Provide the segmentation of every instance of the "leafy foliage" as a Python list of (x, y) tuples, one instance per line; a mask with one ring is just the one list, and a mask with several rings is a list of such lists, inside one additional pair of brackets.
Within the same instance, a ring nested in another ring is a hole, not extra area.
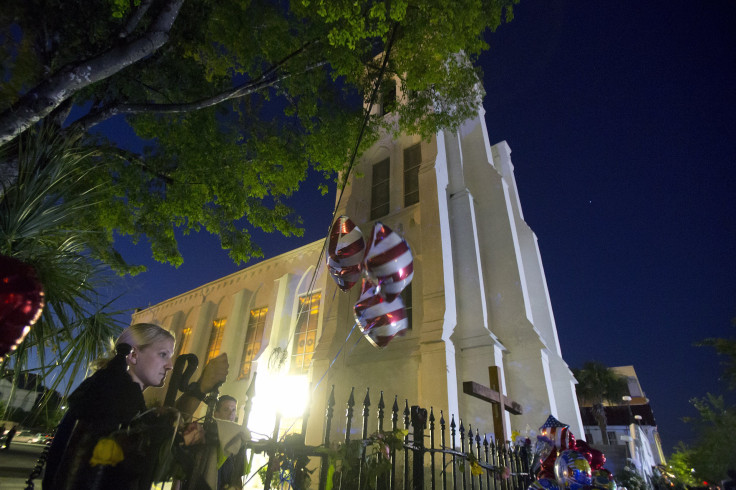
[(270, 455), (269, 464), (259, 469), (257, 473), (264, 485), (268, 484), (272, 488), (283, 488), (285, 484), (290, 488), (298, 489), (310, 487), (311, 477), (314, 470), (307, 468), (309, 457), (295, 449), (304, 447), (304, 439), (302, 434), (288, 434), (281, 443), (276, 445), (276, 450)]
[(644, 479), (635, 468), (627, 465), (615, 474), (615, 479), (618, 485), (626, 487), (629, 490), (647, 490), (649, 487)]
[(378, 432), (372, 434), (365, 440), (353, 440), (325, 450), (329, 458), (329, 465), (326, 489), (364, 489), (375, 488), (376, 480), (387, 475), (391, 469), (390, 454), (403, 448), (404, 442), (409, 430), (397, 429), (392, 431)]
[(733, 436), (736, 431), (736, 407), (726, 405), (722, 396), (707, 395), (704, 399), (692, 399), (691, 402), (698, 412), (698, 416), (684, 419), (692, 424), (698, 436), (695, 444), (688, 448), (681, 446), (682, 458), (687, 461), (689, 467), (695, 469), (693, 476), (702, 481), (716, 482), (727, 479), (727, 471), (736, 465), (736, 440)]
[[(708, 338), (696, 344), (698, 346), (706, 346), (713, 347), (719, 356), (722, 356), (722, 361), (723, 373), (722, 378), (728, 383), (728, 388), (732, 390), (736, 389), (736, 338)], [(732, 327), (736, 327), (736, 317), (731, 322)]]
[(585, 363), (581, 369), (573, 369), (573, 373), (578, 382), (576, 389), (579, 401), (596, 404), (602, 404), (604, 401), (616, 404), (620, 403), (622, 396), (628, 394), (628, 387), (626, 378), (617, 374), (608, 367), (599, 362), (594, 361), (590, 361)]
[[(697, 412), (697, 416), (682, 419), (691, 424), (696, 435), (696, 442), (688, 447), (681, 442), (669, 460), (674, 472), (682, 479), (689, 478), (699, 485), (702, 481), (718, 482), (727, 478), (727, 471), (736, 469), (736, 440), (733, 436), (736, 431), (736, 405), (728, 404), (723, 396), (717, 396), (709, 393), (703, 398), (693, 398), (691, 403)], [(724, 368), (724, 377), (728, 383), (728, 387), (732, 389), (736, 386), (736, 338), (709, 338), (695, 345), (714, 347), (720, 355), (727, 356), (722, 364)], [(731, 322), (736, 327), (736, 321)]]
[(681, 441), (676, 448), (675, 452), (668, 458), (668, 468), (678, 481), (687, 486), (696, 486), (697, 484), (692, 471), (691, 456), (692, 451), (685, 446)]
[[(106, 156), (104, 170), (96, 174), (105, 185), (104, 197), (89, 209), (104, 232), (100, 244), (112, 251), (115, 233), (149, 241), (156, 260), (182, 263), (174, 231), (190, 232), (204, 229), (220, 236), (222, 245), (237, 263), (263, 254), (252, 238), (252, 230), (277, 231), (287, 236), (301, 234), (300, 220), (287, 201), (311, 171), (334, 180), (349, 162), (376, 82), (397, 83), (401, 102), (388, 120), (372, 115), (358, 153), (369, 145), (381, 128), (393, 131), (403, 129), (427, 135), (442, 127), (453, 127), (477, 109), (482, 94), (473, 60), (487, 47), (483, 33), (512, 18), (513, 0), (435, 0), (412, 3), (402, 0), (298, 0), (290, 3), (261, 0), (188, 1), (182, 0), (106, 0), (93, 4), (79, 0), (7, 0), (0, 14), (0, 60), (5, 78), (0, 105), (0, 142), (15, 148), (19, 135), (38, 120), (68, 131), (79, 131)], [(111, 117), (117, 125), (122, 117), (148, 145), (141, 151), (118, 148), (88, 130)], [(113, 262), (118, 271), (132, 271), (119, 261)], [(12, 154), (0, 166), (13, 167)]]
[[(687, 488), (686, 484), (675, 476), (671, 471), (667, 471), (667, 468), (663, 466), (658, 466), (654, 471), (650, 478), (650, 482), (654, 490), (686, 490)], [(690, 484), (694, 486), (694, 482)]]

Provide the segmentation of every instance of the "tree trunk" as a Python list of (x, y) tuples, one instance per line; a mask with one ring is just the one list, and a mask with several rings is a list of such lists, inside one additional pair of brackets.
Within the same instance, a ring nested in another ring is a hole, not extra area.
[(603, 445), (608, 445), (609, 443), (607, 432), (607, 420), (605, 415), (605, 411), (604, 407), (602, 403), (597, 403), (592, 406), (593, 415), (601, 431)]
[(0, 114), (0, 147), (10, 141), (29, 127), (45, 117), (65, 101), (73, 97), (79, 90), (108, 77), (152, 54), (168, 41), (170, 31), (182, 5), (185, 0), (169, 0), (160, 13), (143, 35), (111, 49), (93, 58), (64, 66), (28, 92), (9, 109)]

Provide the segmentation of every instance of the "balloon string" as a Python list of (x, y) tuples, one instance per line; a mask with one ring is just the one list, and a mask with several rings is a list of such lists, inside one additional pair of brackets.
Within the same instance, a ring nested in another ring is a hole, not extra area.
[[(383, 77), (385, 73), (390, 53), (392, 49), (398, 23), (394, 22), (388, 37), (385, 52), (379, 72), (374, 84), (368, 106), (364, 113), (364, 117), (358, 137), (340, 187), (336, 203), (333, 211), (328, 229), (327, 235), (324, 240), (307, 291), (307, 296), (311, 296), (318, 272), (323, 263), (323, 258), (329, 242), (331, 225), (334, 221), (346, 187), (349, 176), (353, 168), (370, 116), (373, 106), (377, 98)], [(300, 305), (297, 314), (297, 320), (307, 307), (309, 305)], [(296, 328), (287, 344), (290, 345), (296, 333)]]
[[(313, 395), (319, 385), (325, 377), (334, 364), (338, 358), (342, 350), (345, 346), (355, 330), (359, 323), (355, 322), (347, 337), (328, 367), (315, 385), (312, 389), (312, 393)], [(352, 352), (352, 348), (350, 352)], [(360, 338), (357, 339), (360, 340)]]
[(359, 336), (353, 346), (350, 350), (350, 351), (346, 353), (346, 357), (348, 357), (352, 352), (362, 339), (364, 337), (360, 336)]
[[(330, 227), (326, 236), (323, 242), (317, 262), (311, 277), (306, 296), (311, 296), (318, 272), (324, 260), (322, 260), (330, 238), (329, 232), (336, 215), (341, 202), (348, 179), (354, 165), (370, 116), (372, 108), (376, 100), (392, 48), (398, 23), (394, 22), (390, 33), (387, 40), (387, 45), (380, 69), (373, 88), (368, 106), (364, 113), (364, 117), (358, 137), (342, 182), (340, 187), (338, 196), (330, 222)], [(347, 337), (323, 375), (315, 385), (312, 390), (312, 395), (336, 361), (347, 342), (358, 324), (356, 321), (353, 326)], [(305, 304), (299, 306), (297, 313), (297, 323), (302, 313), (309, 307)], [(288, 341), (287, 345), (290, 345), (296, 333), (296, 327)], [(285, 435), (290, 431), (291, 427), (283, 434)], [(356, 342), (350, 352), (354, 349), (358, 342)]]

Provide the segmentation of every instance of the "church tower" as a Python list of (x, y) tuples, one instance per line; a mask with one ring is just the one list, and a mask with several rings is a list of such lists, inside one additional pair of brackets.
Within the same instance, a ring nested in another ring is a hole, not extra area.
[(497, 431), (509, 439), (512, 430), (538, 429), (550, 413), (570, 426), (575, 435), (583, 435), (573, 375), (562, 357), (536, 236), (524, 220), (507, 142), (490, 145), (482, 107), (474, 118), (468, 120), (456, 131), (440, 131), (428, 141), (408, 134), (395, 139), (385, 134), (361, 159), (339, 203), (336, 215), (348, 215), (367, 236), (376, 220), (388, 226), (407, 239), (414, 255), (414, 279), (408, 291), (403, 294), (412, 325), (406, 336), (394, 338), (384, 350), (378, 350), (367, 342), (349, 343), (350, 356), (338, 355), (353, 324), (352, 309), (358, 294), (358, 284), (348, 294), (337, 291), (333, 314), (327, 317), (314, 359), (315, 372), (324, 372), (331, 361), (338, 364), (328, 371), (328, 385), (356, 387), (356, 393), (379, 389), (389, 396), (396, 393), (423, 407), (461, 415), (465, 424), (490, 429), (491, 404), (478, 397), (468, 382), (495, 389), (511, 404), (518, 403), (519, 413), (493, 408)]

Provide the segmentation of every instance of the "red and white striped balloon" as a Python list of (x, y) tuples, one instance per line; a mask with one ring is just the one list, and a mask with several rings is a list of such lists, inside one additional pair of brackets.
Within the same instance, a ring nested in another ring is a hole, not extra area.
[(359, 228), (346, 216), (340, 216), (333, 224), (330, 232), (327, 262), (328, 270), (340, 289), (347, 292), (354, 284), (360, 280), (362, 263), (365, 251), (365, 241)]
[(363, 267), (368, 277), (373, 283), (378, 285), (378, 293), (390, 300), (394, 300), (411, 281), (413, 277), (413, 257), (408, 243), (396, 233), (378, 221), (374, 226), (365, 253)]
[(395, 337), (404, 335), (408, 327), (408, 320), (402, 299), (399, 295), (390, 301), (378, 294), (376, 285), (364, 279), (361, 294), (354, 307), (356, 321), (362, 332), (371, 343), (377, 347), (383, 348)]

